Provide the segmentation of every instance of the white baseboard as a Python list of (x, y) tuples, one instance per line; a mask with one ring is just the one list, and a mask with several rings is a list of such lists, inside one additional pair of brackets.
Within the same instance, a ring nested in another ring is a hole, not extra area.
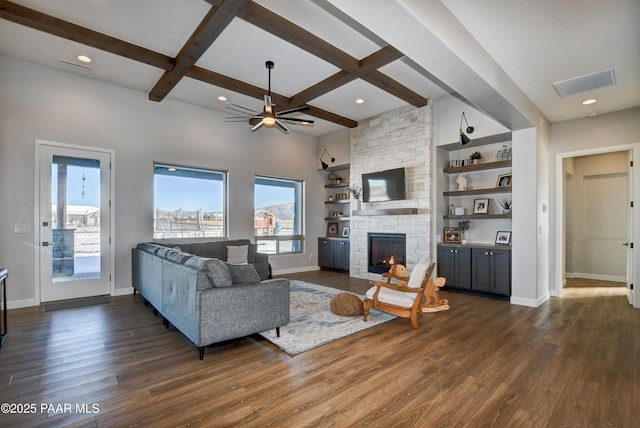
[(114, 296), (132, 295), (134, 290), (134, 288), (133, 287), (130, 287), (126, 288), (117, 288), (116, 287)]
[(274, 270), (272, 273), (274, 275), (282, 275), (294, 273), (298, 273), (315, 271), (320, 270), (320, 266), (306, 266), (306, 267), (283, 269)]
[(587, 279), (607, 281), (617, 282), (621, 282), (626, 283), (626, 277), (622, 276), (606, 275), (593, 274), (587, 273), (574, 272), (572, 273), (565, 273), (565, 278), (574, 278)]
[(18, 300), (8, 301), (7, 304), (7, 308), (10, 309), (15, 309), (28, 307), (39, 306), (36, 303), (35, 299), (25, 299), (23, 300)]
[(550, 295), (547, 291), (544, 295), (537, 299), (528, 299), (516, 297), (510, 297), (510, 303), (513, 304), (537, 308), (545, 302), (550, 299)]

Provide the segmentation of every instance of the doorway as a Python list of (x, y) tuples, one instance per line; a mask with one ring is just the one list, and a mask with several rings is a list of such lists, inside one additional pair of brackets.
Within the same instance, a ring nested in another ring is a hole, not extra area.
[(111, 152), (88, 148), (41, 142), (37, 142), (38, 165), (37, 226), (36, 244), (39, 270), (39, 294), (41, 302), (47, 302), (113, 294), (112, 280), (111, 206)]
[(630, 201), (638, 200), (638, 173), (634, 174), (632, 163), (634, 152), (639, 153), (637, 146), (628, 146), (559, 154), (556, 158), (556, 237), (556, 280), (551, 295), (562, 296), (562, 285), (571, 278), (583, 278), (589, 280), (618, 281), (624, 285), (628, 303), (637, 307), (640, 303), (635, 297), (634, 282), (638, 283), (637, 274), (638, 253), (634, 251), (632, 243), (637, 241), (638, 231), (633, 228), (639, 223)]

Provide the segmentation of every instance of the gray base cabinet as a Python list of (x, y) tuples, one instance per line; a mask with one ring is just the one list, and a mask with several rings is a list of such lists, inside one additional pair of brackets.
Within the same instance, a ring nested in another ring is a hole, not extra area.
[(455, 247), (443, 247), (438, 247), (438, 276), (443, 276), (446, 280), (446, 285), (456, 288), (462, 289), (471, 290), (471, 248)]
[(350, 265), (350, 243), (348, 239), (324, 238), (318, 238), (318, 264), (323, 269), (343, 271), (349, 271)]
[(440, 245), (438, 249), (438, 275), (445, 278), (447, 287), (505, 296), (510, 296), (511, 288), (511, 249), (502, 249), (489, 246), (477, 246), (479, 247), (456, 245)]
[(475, 248), (472, 251), (472, 289), (485, 292), (502, 295), (510, 296), (511, 261), (510, 251), (506, 250), (485, 249)]

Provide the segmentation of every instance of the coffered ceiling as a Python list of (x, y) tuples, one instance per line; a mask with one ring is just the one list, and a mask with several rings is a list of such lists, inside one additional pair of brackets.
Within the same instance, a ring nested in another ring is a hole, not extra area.
[[(421, 8), (435, 2), (377, 0), (359, 3), (370, 5), (355, 13), (340, 5), (348, 2), (329, 0), (134, 0), (18, 0), (14, 2), (0, 1), (0, 54), (139, 90), (153, 103), (169, 98), (237, 115), (217, 99), (224, 95), (229, 102), (260, 111), (268, 88), (266, 60), (276, 62), (271, 74), (271, 92), (277, 111), (305, 105), (311, 108), (296, 117), (316, 120), (315, 127), (291, 129), (316, 136), (356, 125), (357, 121), (406, 105), (420, 106), (449, 93), (471, 100), (456, 86), (457, 73), (444, 73), (409, 54), (411, 44), (420, 46), (422, 39), (383, 41), (384, 31), (366, 19), (390, 6), (399, 12), (386, 19), (403, 19), (401, 12), (419, 16)], [(585, 116), (588, 112), (561, 99), (552, 87), (552, 82), (594, 72), (605, 65), (616, 69), (616, 85), (599, 106), (602, 112), (637, 106), (640, 99), (640, 52), (638, 48), (638, 2), (634, 0), (613, 1), (621, 9), (592, 10), (600, 17), (588, 20), (599, 23), (602, 43), (575, 50), (586, 32), (576, 19), (565, 19), (562, 26), (551, 20), (548, 29), (539, 28), (537, 35), (532, 26), (552, 16), (559, 20), (573, 15), (575, 5), (583, 19), (591, 15), (577, 4), (598, 6), (603, 1), (542, 1), (525, 19), (513, 1), (466, 2), (461, 0), (442, 0), (438, 5), (444, 5), (483, 47), (481, 54), (491, 56), (532, 102), (552, 121)], [(87, 65), (77, 60), (79, 54), (89, 55), (93, 61)], [(611, 46), (612, 42), (625, 49), (620, 53)], [(227, 123), (231, 126), (251, 128), (242, 123)], [(619, 40), (626, 30), (630, 37)], [(425, 41), (424, 51), (431, 48)]]

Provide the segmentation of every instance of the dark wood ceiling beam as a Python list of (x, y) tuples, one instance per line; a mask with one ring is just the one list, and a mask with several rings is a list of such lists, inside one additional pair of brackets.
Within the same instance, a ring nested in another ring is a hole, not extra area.
[[(235, 92), (259, 99), (263, 99), (267, 91), (263, 89), (215, 72), (195, 66), (187, 72), (187, 76), (194, 79)], [(311, 108), (303, 113), (338, 124), (343, 126), (352, 128), (357, 126), (357, 122), (345, 117), (312, 106), (308, 106)], [(277, 111), (282, 110), (281, 108), (290, 104), (290, 100), (285, 96), (272, 92), (271, 95), (273, 103), (278, 106)]]
[(374, 71), (366, 75), (362, 76), (362, 79), (375, 86), (403, 100), (416, 107), (421, 107), (428, 104), (428, 99), (424, 97), (378, 71)]
[(107, 52), (140, 62), (165, 70), (171, 70), (174, 66), (173, 58), (95, 31), (77, 25), (9, 1), (0, 0), (0, 18), (57, 36), (99, 49)]
[(166, 71), (156, 84), (149, 94), (149, 99), (153, 101), (160, 101), (166, 97), (169, 93), (195, 64), (233, 19), (245, 6), (251, 0), (226, 0), (218, 7), (213, 6), (178, 54), (175, 60), (175, 66), (170, 70)]
[(306, 89), (292, 97), (288, 108), (298, 107), (316, 98), (355, 80), (375, 71), (379, 68), (403, 56), (401, 52), (389, 45), (373, 53), (359, 62), (359, 68), (352, 72), (341, 71)]
[[(215, 72), (197, 66), (193, 66), (186, 75), (191, 78), (222, 88), (258, 99), (263, 100), (265, 95), (267, 94), (267, 90)], [(272, 102), (278, 106), (284, 106), (289, 104), (289, 98), (273, 92), (271, 94)]]
[(304, 113), (315, 117), (321, 119), (344, 126), (350, 128), (354, 128), (358, 126), (358, 122), (336, 114), (327, 111), (313, 106), (309, 106), (311, 109), (304, 111)]
[(356, 71), (359, 67), (359, 61), (355, 58), (299, 26), (289, 21), (254, 2), (250, 2), (238, 15), (238, 17), (273, 35), (286, 41), (347, 72)]

